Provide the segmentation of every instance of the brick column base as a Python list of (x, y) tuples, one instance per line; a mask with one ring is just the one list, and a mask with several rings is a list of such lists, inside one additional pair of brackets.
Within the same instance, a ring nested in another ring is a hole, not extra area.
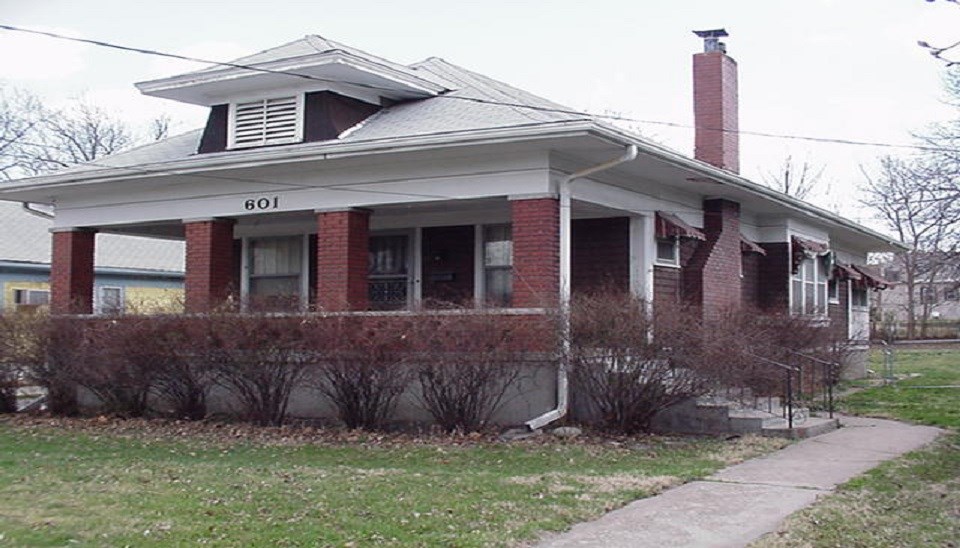
[(234, 253), (233, 220), (225, 219), (213, 219), (209, 220), (185, 222), (186, 244), (185, 308), (189, 313), (201, 313), (208, 312), (223, 304), (236, 288), (232, 287), (233, 283)]
[(333, 311), (354, 310), (366, 310), (368, 306), (369, 220), (370, 212), (366, 210), (353, 209), (349, 210), (318, 213), (317, 280), (317, 304), (320, 309)]
[(513, 247), (513, 289), (512, 306), (519, 308), (556, 307), (559, 302), (559, 259), (560, 253), (559, 230), (559, 200), (552, 198), (519, 199), (511, 202)]
[(50, 308), (52, 314), (91, 314), (93, 310), (93, 299), (95, 232), (83, 230), (54, 231), (52, 241), (52, 256), (50, 280), (51, 286), (51, 301)]

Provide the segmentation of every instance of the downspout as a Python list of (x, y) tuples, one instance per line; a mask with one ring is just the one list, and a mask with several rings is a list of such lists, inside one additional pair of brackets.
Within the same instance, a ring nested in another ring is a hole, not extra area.
[(526, 422), (526, 426), (532, 431), (537, 430), (567, 415), (569, 403), (568, 372), (570, 365), (570, 328), (571, 274), (571, 209), (572, 183), (576, 180), (611, 168), (623, 163), (634, 160), (638, 154), (637, 146), (630, 144), (622, 155), (610, 161), (587, 168), (564, 177), (559, 184), (560, 212), (559, 216), (560, 258), (559, 262), (560, 282), (561, 341), (562, 347), (557, 373), (557, 407)]
[(23, 210), (32, 215), (45, 219), (49, 220), (54, 219), (54, 215), (40, 210), (34, 209), (30, 207), (31, 203), (29, 202), (22, 202), (21, 205)]

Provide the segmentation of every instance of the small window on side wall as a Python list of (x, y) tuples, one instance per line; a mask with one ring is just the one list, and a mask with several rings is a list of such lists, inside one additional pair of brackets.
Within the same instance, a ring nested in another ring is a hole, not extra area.
[(657, 247), (656, 264), (666, 266), (680, 267), (679, 254), (679, 242), (677, 238), (663, 238), (657, 240)]
[(839, 304), (840, 300), (839, 295), (840, 280), (836, 278), (833, 278), (828, 281), (828, 302), (831, 304)]
[(854, 307), (863, 308), (867, 308), (869, 305), (869, 296), (868, 292), (866, 288), (858, 288), (856, 287), (851, 290), (851, 305)]

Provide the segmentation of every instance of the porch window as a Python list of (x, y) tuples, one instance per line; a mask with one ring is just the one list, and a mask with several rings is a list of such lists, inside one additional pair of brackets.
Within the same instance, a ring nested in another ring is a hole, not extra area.
[(484, 302), (491, 305), (500, 306), (509, 306), (512, 298), (513, 272), (513, 254), (512, 227), (508, 225), (489, 225), (483, 227)]
[(802, 260), (792, 278), (791, 303), (791, 310), (793, 314), (802, 315), (822, 315), (826, 314), (827, 290), (827, 283), (826, 268), (823, 260), (819, 257), (807, 257)]
[(371, 308), (375, 310), (394, 310), (406, 308), (408, 304), (409, 272), (409, 239), (407, 235), (384, 235), (371, 237), (369, 245), (368, 296)]
[(253, 238), (248, 240), (249, 276), (248, 296), (258, 304), (271, 303), (277, 304), (278, 300), (286, 301), (288, 305), (300, 306), (303, 284), (303, 272), (304, 236), (285, 237)]
[(100, 287), (97, 292), (98, 302), (97, 311), (99, 314), (114, 315), (118, 315), (123, 313), (125, 309), (124, 304), (124, 291), (122, 287)]
[(666, 266), (679, 266), (679, 243), (678, 238), (661, 238), (657, 239), (657, 247), (656, 264)]

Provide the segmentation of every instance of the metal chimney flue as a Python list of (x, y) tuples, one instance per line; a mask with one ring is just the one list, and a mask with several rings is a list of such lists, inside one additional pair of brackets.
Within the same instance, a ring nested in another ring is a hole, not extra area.
[(726, 54), (726, 43), (720, 42), (720, 38), (729, 36), (725, 29), (717, 29), (697, 31), (693, 31), (696, 35), (704, 40), (704, 52), (713, 52), (718, 51)]

